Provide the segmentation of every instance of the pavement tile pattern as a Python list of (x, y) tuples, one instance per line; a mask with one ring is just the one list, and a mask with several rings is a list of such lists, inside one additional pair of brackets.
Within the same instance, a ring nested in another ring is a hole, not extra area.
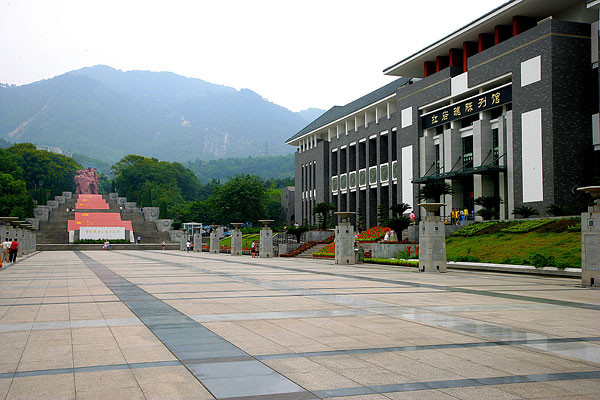
[(325, 398), (338, 399), (600, 399), (600, 291), (580, 287), (578, 280), (454, 270), (446, 274), (420, 274), (413, 269), (378, 266), (336, 266), (330, 260), (268, 259), (170, 251), (92, 251), (84, 252), (41, 252), (0, 270), (0, 399), (202, 399), (293, 400)]

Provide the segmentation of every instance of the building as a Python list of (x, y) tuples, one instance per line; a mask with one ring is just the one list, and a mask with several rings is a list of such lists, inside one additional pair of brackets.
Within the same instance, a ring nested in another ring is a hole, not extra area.
[(367, 226), (376, 225), (378, 207), (403, 202), (410, 204), (419, 215), (417, 195), (420, 185), (432, 181), (443, 181), (451, 185), (453, 193), (444, 197), (446, 216), (452, 208), (479, 210), (473, 201), (480, 196), (501, 197), (500, 218), (512, 218), (515, 207), (529, 206), (544, 214), (550, 204), (570, 205), (584, 203), (585, 197), (573, 192), (573, 188), (590, 183), (598, 173), (600, 144), (598, 50), (598, 18), (600, 1), (568, 0), (512, 0), (418, 52), (385, 69), (383, 74), (399, 77), (395, 81), (343, 107), (334, 107), (285, 142), (297, 147), (295, 162), (296, 217), (315, 222), (310, 209), (320, 201), (333, 201), (341, 211), (355, 211), (365, 218)]
[(42, 145), (36, 145), (36, 149), (38, 150), (45, 151), (49, 152), (66, 156), (72, 158), (72, 152), (70, 152), (59, 147), (55, 147)]
[(288, 186), (281, 189), (281, 200), (282, 212), (287, 226), (295, 222), (295, 186)]

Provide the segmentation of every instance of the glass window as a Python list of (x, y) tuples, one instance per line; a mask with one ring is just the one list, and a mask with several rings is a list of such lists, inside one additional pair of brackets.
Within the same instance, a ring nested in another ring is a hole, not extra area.
[(463, 169), (467, 170), (473, 168), (473, 136), (470, 136), (462, 138), (463, 158)]

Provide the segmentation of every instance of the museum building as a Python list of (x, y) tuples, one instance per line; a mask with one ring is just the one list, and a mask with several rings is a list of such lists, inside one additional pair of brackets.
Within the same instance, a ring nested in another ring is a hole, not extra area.
[(394, 81), (344, 106), (335, 106), (285, 142), (298, 148), (295, 154), (295, 217), (298, 222), (317, 223), (311, 207), (320, 202), (332, 201), (339, 211), (353, 211), (365, 216), (367, 227), (376, 225), (378, 206), (406, 202), (419, 214), (417, 195), (420, 185), (433, 181), (444, 181), (452, 187), (452, 194), (444, 197), (442, 215), (448, 215), (453, 207), (477, 211), (474, 199), (481, 196), (499, 196), (503, 202), (500, 207), (500, 218), (512, 218), (515, 207), (529, 206), (544, 214), (550, 204), (571, 205), (585, 201), (584, 196), (573, 192), (573, 188), (586, 184), (599, 175), (598, 168), (600, 145), (598, 53), (598, 20), (600, 1), (568, 0), (514, 0), (506, 3), (437, 42), (385, 69), (383, 74), (399, 77)]

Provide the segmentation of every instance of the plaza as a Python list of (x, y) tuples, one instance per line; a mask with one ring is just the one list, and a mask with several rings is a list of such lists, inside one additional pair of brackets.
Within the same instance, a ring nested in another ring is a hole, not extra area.
[(416, 269), (368, 265), (336, 265), (330, 260), (234, 257), (229, 255), (172, 251), (55, 251), (34, 253), (0, 270), (0, 398), (13, 399), (179, 399), (312, 399), (320, 398), (379, 399), (505, 399), (538, 398), (592, 399), (600, 396), (600, 291), (581, 287), (581, 280), (573, 279), (451, 270), (446, 274), (417, 274)]

